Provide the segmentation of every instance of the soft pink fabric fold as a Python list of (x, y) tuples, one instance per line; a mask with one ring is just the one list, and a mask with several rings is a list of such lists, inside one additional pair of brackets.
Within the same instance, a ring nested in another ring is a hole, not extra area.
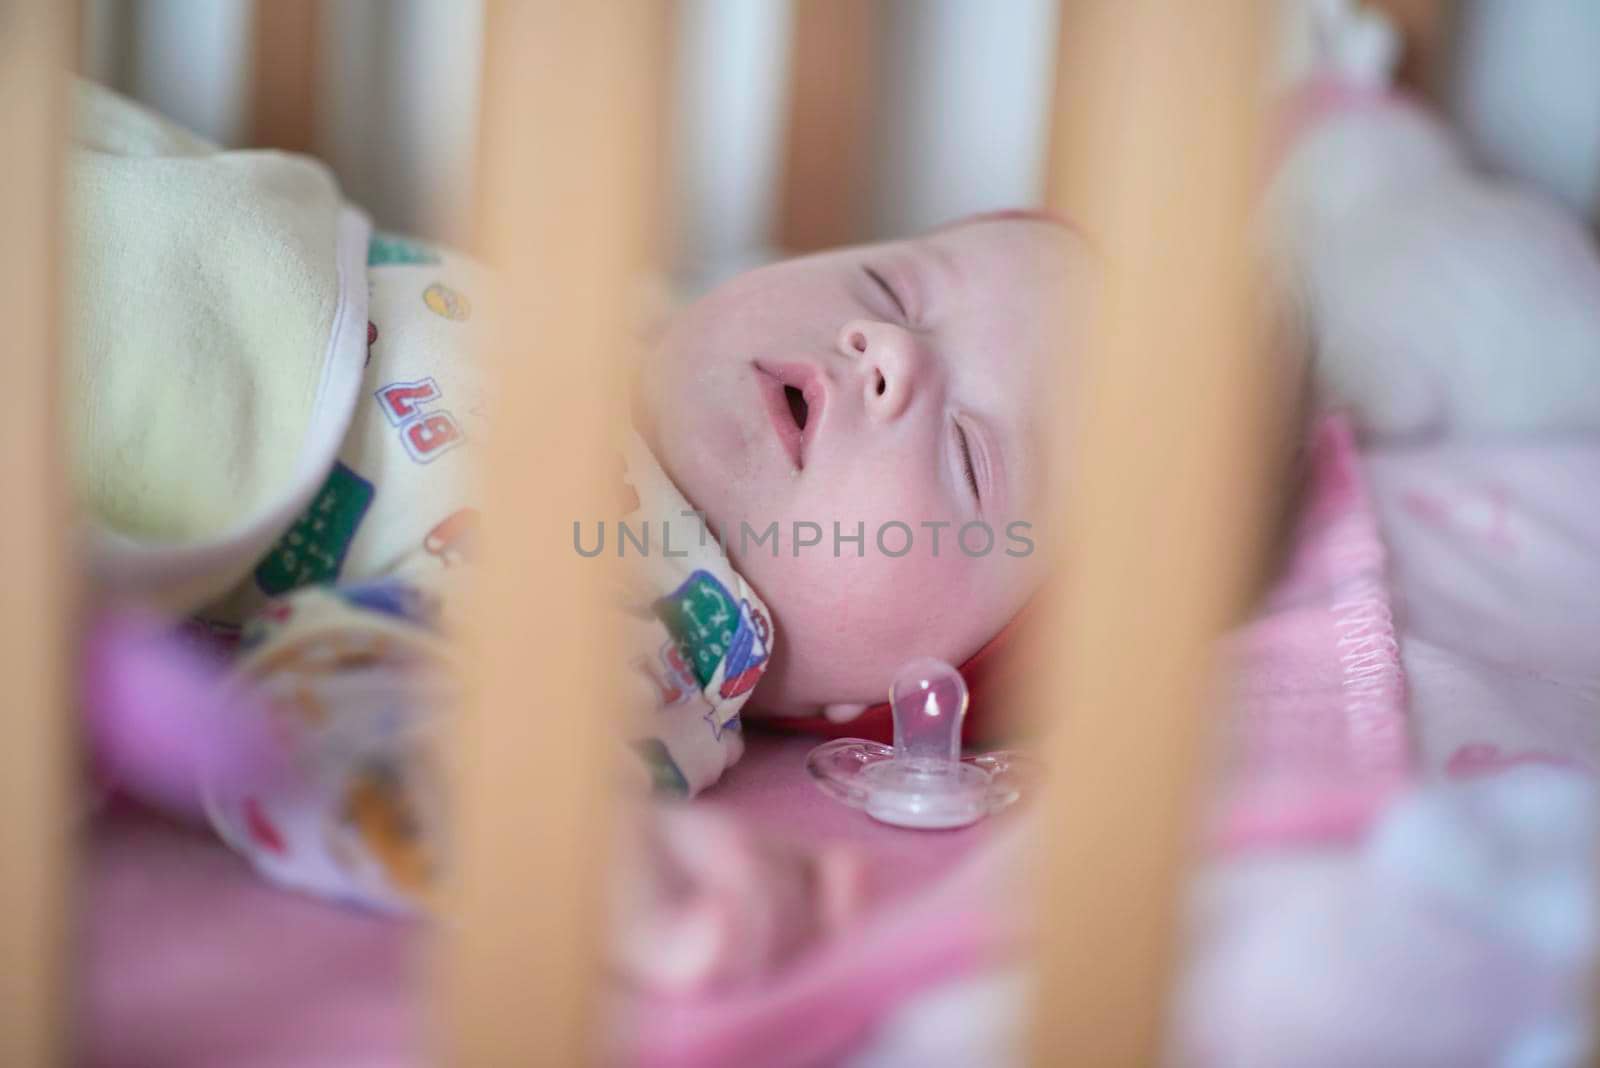
[[(1335, 416), (1319, 425), (1312, 446), (1311, 479), (1284, 572), (1252, 622), (1226, 640), (1224, 659), (1231, 717), (1219, 792), (1205, 830), (1213, 850), (1226, 854), (1283, 845), (1303, 845), (1355, 838), (1412, 776), (1403, 680), (1390, 608), (1385, 552), (1349, 425)], [(876, 874), (874, 901), (855, 930), (753, 988), (683, 1000), (636, 998), (619, 1003), (622, 1047), (629, 1059), (654, 1068), (759, 1063), (778, 1066), (825, 1063), (859, 1040), (882, 1015), (910, 995), (1006, 959), (1025, 934), (1027, 909), (1019, 905), (1010, 870), (1027, 857), (1027, 813), (951, 834), (891, 830), (824, 799), (805, 781), (802, 760), (814, 739), (781, 739), (759, 745), (709, 798), (775, 835), (853, 840), (869, 855)]]
[(1360, 832), (1375, 814), (1412, 776), (1412, 755), (1405, 714), (1405, 689), (1390, 602), (1387, 555), (1348, 423), (1331, 417), (1319, 427), (1314, 445), (1313, 474), (1285, 571), (1252, 622), (1227, 640), (1234, 718), (1221, 785), (1222, 801), (1212, 825), (1216, 844), (1223, 850), (1350, 837)]

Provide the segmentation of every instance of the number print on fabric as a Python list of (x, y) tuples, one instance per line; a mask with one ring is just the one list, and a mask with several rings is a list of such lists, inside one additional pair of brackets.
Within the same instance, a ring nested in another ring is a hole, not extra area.
[(386, 419), (398, 429), (401, 441), (409, 456), (417, 463), (429, 463), (465, 440), (464, 432), (449, 411), (423, 409), (442, 399), (442, 392), (432, 377), (416, 381), (391, 383), (374, 392), (374, 396)]
[(409, 382), (401, 381), (388, 384), (374, 393), (388, 421), (393, 425), (400, 426), (418, 415), (420, 407), (440, 398), (442, 394), (434, 379), (430, 377), (421, 380)]

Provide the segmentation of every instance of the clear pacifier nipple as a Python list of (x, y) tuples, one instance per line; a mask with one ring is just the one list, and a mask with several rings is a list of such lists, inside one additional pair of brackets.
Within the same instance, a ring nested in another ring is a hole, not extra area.
[(890, 697), (894, 726), (894, 747), (860, 739), (835, 740), (817, 747), (808, 756), (807, 769), (821, 790), (882, 822), (906, 828), (943, 829), (966, 826), (1018, 799), (1025, 759), (1010, 751), (961, 760), (961, 725), (967, 710), (968, 694), (964, 680), (952, 666), (934, 658), (920, 658), (905, 665), (892, 682)]

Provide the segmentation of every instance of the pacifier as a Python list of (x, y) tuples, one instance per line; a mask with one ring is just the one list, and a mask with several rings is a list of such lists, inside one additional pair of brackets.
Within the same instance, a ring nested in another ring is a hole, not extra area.
[(818, 746), (807, 756), (806, 767), (818, 787), (826, 794), (888, 825), (917, 829), (948, 829), (967, 826), (1016, 802), (1035, 768), (1034, 762), (1014, 751), (997, 751), (961, 760), (961, 726), (968, 707), (968, 689), (957, 669), (935, 658), (919, 658), (903, 666), (891, 685), (890, 700), (894, 726), (893, 747), (863, 739), (838, 739)]

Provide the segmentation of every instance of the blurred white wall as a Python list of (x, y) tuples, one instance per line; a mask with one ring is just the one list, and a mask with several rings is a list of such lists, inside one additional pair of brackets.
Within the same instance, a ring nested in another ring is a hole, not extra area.
[(788, 42), (792, 21), (792, 0), (679, 0), (680, 24), (674, 65), (676, 122), (672, 163), (675, 185), (674, 251), (681, 275), (692, 289), (772, 256), (777, 182), (781, 164), (789, 79)]
[(1595, 0), (1462, 0), (1451, 105), (1477, 154), (1490, 168), (1534, 182), (1589, 218), (1600, 216), (1600, 3)]
[(1059, 6), (1055, 0), (883, 0), (888, 4), (888, 33), (884, 43), (885, 97), (877, 111), (873, 143), (878, 165), (869, 205), (874, 237), (903, 236), (972, 212), (1036, 204), (1041, 196), (1048, 106), (1053, 92)]
[(484, 14), (483, 0), (324, 0), (323, 15), (317, 150), (334, 168), (349, 198), (365, 206), (380, 227), (414, 233), (461, 246), (469, 238), (477, 115), (480, 97)]
[(85, 0), (81, 25), (86, 74), (136, 98), (208, 138), (228, 146), (238, 143), (245, 133), (245, 101), (249, 82), (248, 45), (254, 0)]
[[(366, 207), (380, 226), (458, 243), (467, 239), (482, 55), (483, 0), (328, 0), (322, 4), (316, 148), (335, 170), (348, 197)], [(249, 137), (247, 106), (252, 75), (250, 38), (256, 3), (273, 0), (86, 0), (82, 27), (85, 72), (226, 146), (241, 146)]]
[[(911, 232), (967, 212), (1031, 202), (1038, 196), (1043, 127), (1055, 46), (1056, 0), (861, 0), (886, 3), (889, 28), (882, 49), (887, 88), (874, 134), (879, 172), (871, 190), (872, 233), (883, 236)], [(366, 206), (380, 225), (460, 242), (468, 233), (483, 20), (483, 0), (332, 0), (323, 5), (317, 145), (352, 198)], [(788, 41), (794, 0), (682, 0), (676, 66), (675, 251), (685, 275), (710, 279), (774, 254), (775, 178), (782, 159), (788, 80)], [(245, 107), (250, 81), (250, 26), (257, 0), (87, 0), (84, 30), (88, 70), (95, 76), (225, 145), (239, 145), (248, 135)]]
[[(1060, 12), (1057, 0), (859, 0), (885, 4), (887, 30), (879, 47), (885, 95), (873, 108), (874, 177), (869, 196), (870, 234), (883, 237), (910, 233), (971, 212), (1038, 201)], [(460, 243), (468, 236), (484, 21), (484, 0), (326, 0), (323, 15), (317, 143), (352, 199), (366, 206), (381, 226)], [(771, 256), (788, 89), (788, 42), (795, 0), (681, 0), (675, 86), (675, 250), (681, 276), (701, 283)], [(1593, 213), (1600, 198), (1600, 0), (1462, 0), (1461, 52), (1452, 100), (1471, 141), (1490, 166), (1533, 179), (1582, 211)], [(249, 28), (259, 0), (85, 0), (84, 55), (89, 73), (226, 145), (247, 138), (245, 107), (250, 81)]]

